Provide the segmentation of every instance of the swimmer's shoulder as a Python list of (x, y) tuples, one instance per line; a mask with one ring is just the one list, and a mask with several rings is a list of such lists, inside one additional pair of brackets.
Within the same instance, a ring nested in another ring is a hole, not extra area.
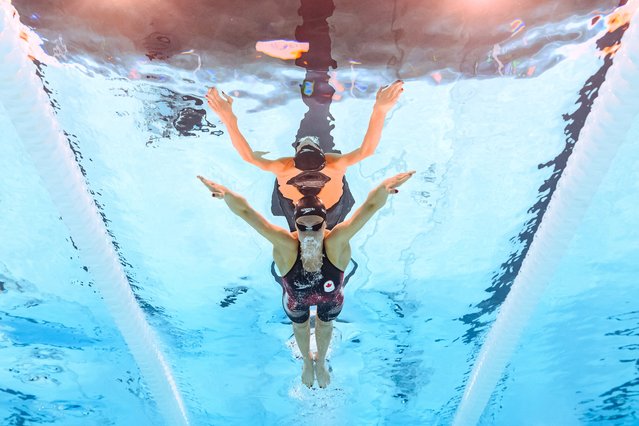
[(287, 231), (282, 233), (282, 239), (273, 245), (273, 252), (274, 260), (280, 271), (288, 271), (293, 265), (297, 257), (299, 242), (297, 236), (297, 232), (289, 232)]
[(327, 153), (326, 152), (325, 157), (327, 164), (338, 162), (341, 157), (343, 156), (342, 154), (334, 153)]
[(344, 171), (348, 165), (346, 163), (344, 160), (344, 154), (330, 153), (325, 155), (326, 163), (326, 168), (337, 170)]
[(330, 262), (343, 272), (350, 261), (351, 252), (349, 240), (340, 236), (340, 229), (328, 231), (328, 234), (325, 234), (325, 246), (326, 254)]

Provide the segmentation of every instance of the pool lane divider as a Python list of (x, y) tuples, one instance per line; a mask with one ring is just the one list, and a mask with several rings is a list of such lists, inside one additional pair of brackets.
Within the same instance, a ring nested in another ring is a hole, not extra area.
[[(639, 111), (639, 12), (635, 12), (624, 35), (611, 67), (589, 114), (547, 210), (510, 292), (501, 307), (494, 323), (487, 335), (471, 372), (453, 422), (455, 426), (477, 425), (484, 410), (514, 351), (524, 328), (530, 319), (545, 289), (579, 225), (597, 188), (604, 177), (619, 146), (624, 140)], [(639, 7), (639, 0), (631, 0), (626, 6), (631, 13)]]
[(147, 321), (135, 298), (107, 231), (66, 138), (59, 125), (41, 81), (36, 74), (36, 67), (28, 56), (28, 43), (20, 38), (22, 26), (18, 14), (9, 1), (0, 0), (0, 100), (41, 177), (43, 182), (69, 231), (98, 289), (139, 368), (142, 377), (167, 425), (189, 425), (189, 417), (170, 367), (164, 356), (156, 334)]

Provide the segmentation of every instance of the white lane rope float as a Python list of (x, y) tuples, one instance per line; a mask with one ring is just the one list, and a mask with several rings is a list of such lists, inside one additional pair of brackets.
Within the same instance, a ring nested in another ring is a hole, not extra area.
[(189, 416), (170, 367), (165, 358), (156, 334), (147, 321), (135, 298), (94, 201), (90, 195), (83, 176), (57, 120), (32, 61), (28, 57), (28, 44), (20, 38), (22, 25), (17, 12), (8, 0), (0, 0), (0, 99), (23, 144), (30, 155), (53, 202), (58, 209), (93, 279), (140, 370), (142, 377), (157, 405), (159, 411), (168, 425), (189, 425)]
[[(453, 426), (463, 426), (477, 424), (518, 342), (523, 330), (542, 296), (544, 290), (582, 219), (619, 146), (624, 140), (639, 110), (639, 12), (635, 12), (624, 35), (611, 67), (583, 127), (577, 144), (568, 162), (520, 270), (481, 348), (466, 385), (462, 399), (456, 411)], [(628, 12), (637, 11), (639, 0), (631, 0), (626, 6)]]

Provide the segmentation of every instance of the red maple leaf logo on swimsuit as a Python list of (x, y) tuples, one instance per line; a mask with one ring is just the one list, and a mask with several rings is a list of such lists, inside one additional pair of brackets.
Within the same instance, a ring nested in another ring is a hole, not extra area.
[(331, 280), (324, 282), (324, 291), (327, 292), (331, 292), (335, 289), (334, 284), (332, 280)]

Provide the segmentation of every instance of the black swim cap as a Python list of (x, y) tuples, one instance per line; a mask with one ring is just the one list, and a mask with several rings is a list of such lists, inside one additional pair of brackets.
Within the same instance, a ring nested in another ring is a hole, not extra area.
[(303, 230), (310, 231), (318, 231), (326, 219), (326, 210), (324, 205), (320, 199), (316, 196), (305, 196), (299, 200), (295, 207), (294, 216), (295, 221), (301, 217), (314, 215), (319, 216), (323, 219), (323, 221), (312, 226), (308, 226)]
[(305, 196), (309, 195), (313, 196), (317, 196), (325, 185), (331, 178), (318, 171), (304, 171), (285, 182), (297, 188), (299, 192)]
[(307, 171), (317, 171), (322, 169), (325, 165), (326, 161), (324, 153), (318, 146), (316, 141), (310, 138), (303, 138), (299, 143), (303, 143), (310, 139), (312, 144), (307, 143), (300, 149), (296, 153), (294, 159), (294, 164), (297, 169)]

